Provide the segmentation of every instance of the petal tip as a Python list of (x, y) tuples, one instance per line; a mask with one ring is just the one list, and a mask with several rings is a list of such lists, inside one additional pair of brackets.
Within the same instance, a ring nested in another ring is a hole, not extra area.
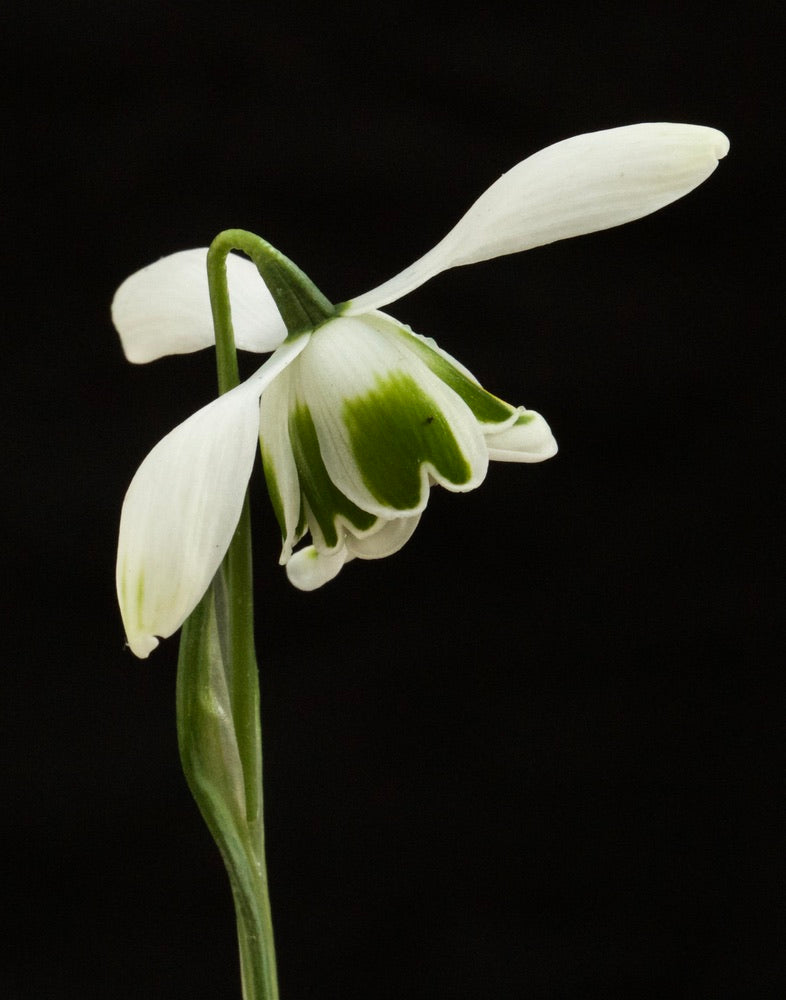
[(313, 546), (308, 546), (294, 553), (286, 566), (287, 575), (291, 584), (300, 590), (308, 592), (316, 590), (337, 576), (347, 559), (348, 554), (345, 547), (332, 554), (321, 553)]
[(730, 149), (730, 140), (724, 133), (714, 128), (709, 128), (711, 135), (713, 146), (713, 152), (717, 160), (725, 158)]
[(137, 658), (146, 659), (154, 649), (158, 647), (160, 641), (157, 637), (147, 634), (141, 634), (143, 635), (129, 636), (127, 644), (131, 651)]
[(539, 463), (554, 457), (558, 451), (558, 446), (549, 426), (542, 416), (534, 411), (527, 411), (522, 408), (521, 415), (518, 422), (511, 427), (499, 432), (489, 433), (486, 437), (490, 459), (497, 461), (524, 463)]

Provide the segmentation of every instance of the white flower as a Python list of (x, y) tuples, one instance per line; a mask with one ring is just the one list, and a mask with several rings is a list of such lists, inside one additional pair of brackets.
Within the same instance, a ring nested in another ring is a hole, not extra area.
[[(121, 519), (117, 571), (118, 597), (131, 650), (142, 658), (183, 623), (207, 589), (226, 552), (240, 515), (259, 437), (268, 488), (283, 536), (282, 560), (294, 585), (310, 591), (335, 576), (349, 558), (376, 559), (398, 551), (414, 531), (433, 482), (459, 492), (476, 488), (485, 478), (489, 460), (537, 462), (554, 455), (557, 447), (546, 423), (537, 413), (510, 405), (487, 393), (458, 361), (378, 309), (446, 269), (613, 226), (641, 217), (678, 199), (706, 179), (729, 149), (726, 137), (712, 128), (674, 124), (643, 124), (574, 137), (531, 156), (499, 179), (431, 252), (379, 288), (337, 307), (336, 314), (315, 329), (290, 339), (269, 293), (252, 262), (229, 255), (228, 274), (236, 341), (241, 349), (275, 352), (253, 377), (203, 408), (161, 440), (140, 466), (125, 498)], [(144, 362), (166, 354), (192, 351), (214, 344), (205, 267), (205, 248), (171, 255), (133, 275), (117, 290), (112, 315), (129, 361)], [(314, 544), (292, 552), (308, 531)]]

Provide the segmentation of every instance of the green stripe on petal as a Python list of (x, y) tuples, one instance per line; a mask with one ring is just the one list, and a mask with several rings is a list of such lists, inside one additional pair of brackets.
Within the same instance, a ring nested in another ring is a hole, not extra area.
[(264, 443), (260, 437), (260, 450), (267, 489), (273, 510), (281, 531), (282, 540), (286, 539), (287, 533), (287, 528), (283, 501), (275, 471), (275, 466), (271, 454), (264, 446)]
[(509, 424), (515, 419), (516, 408), (485, 390), (470, 372), (433, 342), (415, 334), (406, 327), (384, 314), (378, 314), (366, 318), (378, 331), (389, 337), (393, 337), (415, 355), (443, 382), (447, 385), (465, 402), (479, 422), (486, 425)]
[(291, 409), (289, 421), (290, 434), (302, 490), (310, 512), (317, 524), (310, 524), (313, 536), (315, 526), (321, 534), (327, 548), (332, 549), (338, 546), (340, 538), (336, 523), (339, 518), (362, 532), (368, 531), (376, 523), (376, 516), (359, 508), (344, 496), (331, 480), (324, 465), (314, 424), (309, 408), (301, 404)]
[(381, 503), (396, 510), (412, 510), (420, 505), (423, 486), (422, 466), (427, 463), (444, 479), (456, 486), (464, 485), (472, 478), (472, 470), (438, 404), (426, 393), (412, 376), (401, 372), (393, 372), (385, 376), (377, 376), (375, 389), (345, 401), (342, 415), (349, 432), (351, 447), (363, 482), (373, 497)]
[(502, 423), (510, 419), (514, 411), (513, 407), (486, 391), (478, 384), (471, 381), (437, 353), (432, 351), (425, 345), (420, 345), (429, 351), (430, 357), (423, 356), (424, 361), (434, 373), (460, 396), (469, 407), (480, 424), (493, 424)]
[(510, 423), (516, 411), (515, 407), (487, 391), (471, 375), (466, 369), (462, 371), (444, 351), (430, 345), (426, 340), (397, 325), (397, 332), (407, 345), (431, 370), (440, 379), (461, 397), (481, 424), (495, 424)]
[(293, 545), (302, 537), (303, 531), (299, 529), (303, 516), (299, 478), (290, 440), (287, 417), (290, 381), (288, 372), (283, 372), (280, 377), (274, 380), (263, 393), (260, 402), (260, 448), (267, 487), (273, 508), (281, 530), (282, 540), (281, 562), (285, 563), (291, 555)]

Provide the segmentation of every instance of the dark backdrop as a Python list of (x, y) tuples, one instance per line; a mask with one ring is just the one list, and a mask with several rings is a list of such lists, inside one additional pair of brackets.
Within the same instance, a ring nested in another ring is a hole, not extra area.
[(338, 301), (385, 280), (435, 243), (488, 184), (525, 156), (565, 136), (641, 120), (708, 123), (729, 133), (733, 149), (711, 180), (683, 202), (627, 227), (444, 274), (390, 309), (460, 358), (493, 392), (544, 412), (562, 447), (544, 466), (494, 466), (481, 490), (463, 497), (435, 491), (416, 537), (391, 560), (352, 566), (316, 595), (293, 592), (277, 564), (277, 530), (258, 476), (253, 485), (270, 870), (283, 1000), (396, 998), (771, 997), (783, 994), (782, 698), (774, 653), (777, 435), (783, 416), (775, 364), (783, 334), (777, 277), (783, 227), (778, 197), (783, 13), (777, 4), (490, 4), (464, 10), (393, 4), (351, 7), (145, 2), (6, 5), (2, 40), (13, 176), (4, 276), (8, 606), (2, 760), (9, 877), (7, 998), (237, 998), (232, 908), (221, 865), (179, 775), (173, 709), (176, 638), (142, 663), (126, 652), (112, 587), (116, 524), (124, 489), (155, 440), (212, 396), (214, 374), (209, 353), (134, 368), (124, 361), (107, 312), (115, 287), (136, 268), (237, 225), (262, 233)]

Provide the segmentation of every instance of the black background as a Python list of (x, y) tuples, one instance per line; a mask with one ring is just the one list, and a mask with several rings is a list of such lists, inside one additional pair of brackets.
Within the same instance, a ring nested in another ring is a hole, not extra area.
[(538, 148), (573, 134), (641, 120), (712, 124), (730, 134), (732, 151), (709, 181), (685, 200), (630, 226), (443, 274), (389, 310), (460, 358), (492, 392), (545, 413), (562, 451), (544, 466), (494, 466), (481, 490), (461, 497), (434, 490), (418, 533), (395, 558), (352, 566), (317, 594), (295, 593), (277, 564), (277, 530), (258, 476), (253, 485), (269, 858), (283, 1000), (387, 998), (774, 997), (784, 994), (782, 694), (774, 644), (780, 402), (781, 140), (783, 15), (778, 4), (496, 4), (434, 12), (431, 7), (175, 3), (5, 5), (6, 151), (13, 154), (4, 276), (8, 569), (2, 759), (10, 931), (4, 997), (231, 998), (239, 996), (231, 902), (220, 862), (179, 774), (173, 707), (176, 638), (141, 663), (126, 652), (113, 592), (115, 529), (124, 489), (156, 439), (212, 397), (214, 374), (208, 352), (134, 368), (124, 361), (107, 312), (116, 285), (143, 265), (237, 225), (260, 233), (296, 261), (335, 302), (356, 295), (394, 274), (434, 244), (496, 176)]

